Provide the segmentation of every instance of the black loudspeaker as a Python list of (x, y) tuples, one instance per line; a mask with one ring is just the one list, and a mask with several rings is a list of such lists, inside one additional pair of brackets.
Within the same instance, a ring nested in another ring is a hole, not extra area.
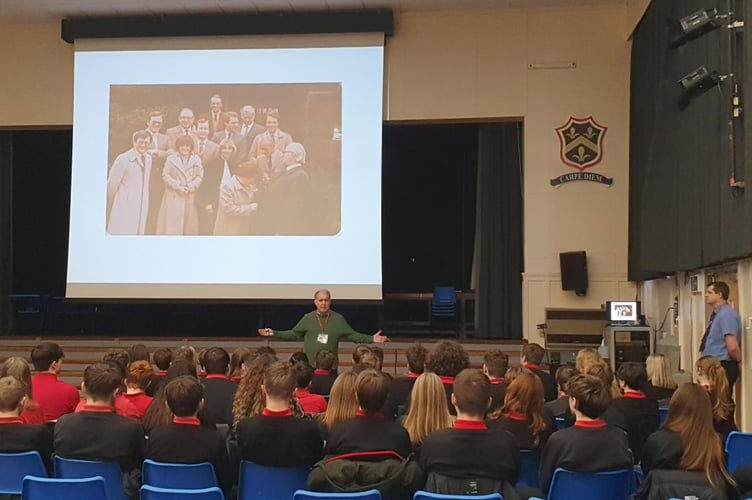
[(563, 290), (574, 290), (578, 296), (583, 296), (587, 294), (588, 283), (587, 260), (585, 251), (561, 252), (560, 257), (561, 281)]

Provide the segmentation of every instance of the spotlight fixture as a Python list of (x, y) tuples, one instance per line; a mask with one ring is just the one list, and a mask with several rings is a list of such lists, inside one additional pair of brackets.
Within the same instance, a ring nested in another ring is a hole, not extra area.
[(671, 47), (675, 48), (680, 46), (703, 35), (721, 27), (721, 19), (725, 16), (720, 16), (715, 8), (710, 8), (697, 11), (680, 19), (679, 24), (681, 34), (671, 43)]
[(728, 77), (728, 75), (723, 75), (714, 70), (710, 71), (705, 66), (701, 66), (683, 77), (677, 82), (684, 91), (680, 100), (680, 109), (686, 108), (691, 100), (695, 97), (714, 87), (722, 84)]

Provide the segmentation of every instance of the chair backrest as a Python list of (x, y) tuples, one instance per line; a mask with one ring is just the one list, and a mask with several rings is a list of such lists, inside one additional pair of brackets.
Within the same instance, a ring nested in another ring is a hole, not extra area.
[(107, 493), (106, 500), (124, 500), (125, 496), (123, 492), (123, 474), (118, 463), (64, 458), (55, 455), (54, 459), (55, 475), (57, 478), (74, 479), (86, 478), (98, 476), (103, 477), (106, 487)]
[(414, 494), (413, 500), (503, 500), (501, 494), (497, 493), (482, 495), (466, 495), (444, 494), (433, 493), (420, 490)]
[(179, 489), (161, 488), (148, 485), (142, 485), (140, 495), (140, 500), (225, 500), (222, 490), (216, 487), (197, 489)]
[(296, 490), (305, 489), (307, 484), (307, 478), (311, 468), (307, 466), (297, 467), (272, 467), (262, 466), (249, 461), (241, 461), (238, 488), (238, 498), (244, 500), (263, 500), (275, 498), (281, 498), (290, 499)]
[(727, 462), (727, 468), (729, 472), (733, 474), (737, 467), (744, 464), (752, 465), (752, 433), (748, 433), (733, 431), (728, 436), (726, 440), (725, 447)]
[(668, 414), (668, 407), (659, 407), (659, 422), (661, 426), (665, 421)]
[(558, 467), (554, 474), (547, 500), (567, 500), (576, 499), (585, 500), (589, 499), (606, 500), (627, 500), (634, 491), (635, 487), (635, 476), (632, 468), (623, 470), (593, 473), (581, 473), (569, 471)]
[(218, 483), (213, 465), (208, 462), (193, 464), (167, 463), (153, 461), (149, 459), (143, 461), (142, 478), (142, 484), (160, 488), (183, 489), (202, 489), (214, 487), (218, 487)]
[(540, 450), (520, 450), (520, 473), (517, 485), (534, 488), (538, 488), (539, 486)]
[(340, 493), (318, 492), (303, 490), (294, 491), (293, 500), (381, 500), (381, 493), (376, 488), (368, 491), (349, 493)]
[(565, 428), (566, 427), (566, 423), (564, 417), (556, 417), (555, 420), (557, 430), (561, 430)]
[(26, 475), (43, 477), (47, 477), (47, 472), (40, 455), (37, 451), (27, 451), (29, 452), (11, 453), (0, 453), (0, 494), (9, 495), (21, 495), (23, 480)]
[(67, 498), (76, 499), (101, 499), (106, 497), (106, 491), (105, 480), (100, 476), (85, 478), (79, 478), (69, 479), (28, 476), (23, 479), (22, 490), (22, 496), (23, 500), (43, 500)]
[(432, 300), (431, 304), (433, 309), (444, 307), (449, 307), (454, 308), (457, 301), (455, 288), (451, 286), (438, 286), (433, 288)]

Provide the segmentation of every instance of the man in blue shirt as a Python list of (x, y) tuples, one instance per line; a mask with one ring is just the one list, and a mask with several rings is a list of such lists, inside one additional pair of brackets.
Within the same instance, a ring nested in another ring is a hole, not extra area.
[(728, 303), (729, 293), (729, 287), (725, 282), (718, 281), (708, 284), (705, 293), (705, 302), (714, 309), (699, 348), (702, 356), (710, 355), (719, 359), (726, 372), (730, 389), (733, 390), (733, 386), (738, 377), (739, 371), (738, 363), (741, 359), (740, 339), (741, 331), (741, 320), (737, 311)]

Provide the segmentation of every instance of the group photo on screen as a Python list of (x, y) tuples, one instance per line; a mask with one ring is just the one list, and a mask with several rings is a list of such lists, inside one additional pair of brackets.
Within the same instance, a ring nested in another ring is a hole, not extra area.
[(342, 87), (340, 83), (110, 85), (109, 117), (106, 232), (111, 235), (215, 236), (304, 235), (336, 235), (341, 229), (341, 185)]

